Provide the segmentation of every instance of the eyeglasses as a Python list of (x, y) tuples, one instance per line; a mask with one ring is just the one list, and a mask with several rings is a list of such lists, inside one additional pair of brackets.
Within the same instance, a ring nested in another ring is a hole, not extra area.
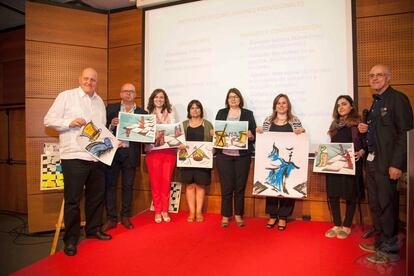
[(135, 93), (135, 91), (133, 90), (123, 90), (120, 92), (127, 93)]
[(382, 78), (386, 76), (388, 74), (382, 73), (375, 73), (377, 74), (370, 73), (369, 75), (368, 73), (368, 77), (371, 79), (376, 78)]
[(240, 98), (236, 95), (232, 96), (228, 96), (228, 99), (238, 99)]

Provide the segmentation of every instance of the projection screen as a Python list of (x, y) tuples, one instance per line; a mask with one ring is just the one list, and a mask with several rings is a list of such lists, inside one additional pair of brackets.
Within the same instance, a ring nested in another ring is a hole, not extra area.
[(293, 113), (299, 117), (310, 136), (312, 144), (329, 142), (327, 131), (332, 120), (332, 112), (336, 96), (344, 94), (354, 96), (352, 21), (352, 7), (351, 0), (242, 0), (205, 0), (145, 10), (144, 80), (144, 99), (148, 99), (152, 91), (157, 88), (162, 88), (167, 92), (180, 121), (186, 119), (186, 106), (191, 99), (199, 99), (205, 108), (205, 118), (213, 122), (217, 111), (225, 106), (225, 97), (229, 88), (235, 87), (239, 89), (244, 97), (245, 108), (253, 110), (257, 125), (261, 125), (265, 117), (271, 114), (273, 100), (277, 94), (284, 93), (289, 96), (293, 107)]

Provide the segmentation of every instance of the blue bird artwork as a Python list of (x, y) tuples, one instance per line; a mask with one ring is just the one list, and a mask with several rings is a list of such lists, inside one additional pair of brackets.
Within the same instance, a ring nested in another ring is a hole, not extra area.
[(88, 151), (95, 156), (99, 157), (105, 153), (113, 149), (113, 145), (111, 141), (108, 137), (105, 137), (103, 141), (96, 141), (91, 143), (86, 146), (86, 150)]
[(266, 178), (266, 183), (274, 187), (278, 192), (282, 191), (286, 194), (290, 194), (286, 188), (286, 180), (290, 175), (292, 171), (296, 169), (301, 169), (291, 161), (294, 147), (285, 149), (289, 152), (289, 157), (288, 161), (280, 157), (279, 150), (274, 143), (273, 146), (272, 151), (266, 156), (270, 159), (272, 167), (266, 168), (269, 172)]

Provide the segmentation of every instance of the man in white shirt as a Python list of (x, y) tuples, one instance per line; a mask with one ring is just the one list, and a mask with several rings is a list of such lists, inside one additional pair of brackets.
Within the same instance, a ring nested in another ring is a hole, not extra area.
[(105, 171), (104, 164), (96, 160), (77, 144), (76, 138), (80, 133), (81, 127), (90, 121), (98, 122), (104, 125), (106, 124), (106, 112), (104, 103), (95, 91), (97, 84), (97, 72), (92, 68), (85, 68), (82, 72), (79, 78), (80, 87), (73, 89), (64, 91), (59, 94), (46, 115), (44, 119), (44, 126), (56, 129), (59, 133), (59, 147), (64, 179), (64, 215), (65, 233), (63, 238), (65, 245), (64, 251), (67, 256), (74, 256), (77, 252), (77, 245), (80, 235), (80, 200), (83, 190), (85, 190), (85, 215), (86, 219), (85, 232), (87, 238), (94, 238), (102, 240), (110, 240), (111, 236), (106, 234), (99, 229), (102, 222), (103, 208), (105, 188)]

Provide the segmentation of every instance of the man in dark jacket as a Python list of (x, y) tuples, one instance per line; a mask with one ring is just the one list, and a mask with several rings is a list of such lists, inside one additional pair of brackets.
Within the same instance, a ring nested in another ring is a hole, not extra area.
[(399, 249), (397, 236), (398, 232), (396, 210), (397, 195), (396, 190), (397, 181), (407, 169), (407, 131), (413, 128), (413, 112), (408, 97), (404, 94), (392, 88), (389, 84), (391, 76), (389, 68), (384, 65), (374, 65), (369, 74), (369, 83), (374, 92), (372, 105), (367, 118), (367, 123), (360, 123), (358, 127), (361, 133), (366, 133), (366, 140), (368, 149), (367, 162), (367, 172), (369, 204), (374, 228), (378, 233), (374, 244), (360, 243), (360, 248), (372, 254), (367, 257), (368, 261), (374, 263), (386, 263), (399, 261)]
[[(116, 197), (116, 186), (118, 173), (122, 170), (122, 201), (120, 215), (122, 224), (128, 229), (132, 229), (133, 225), (130, 220), (131, 214), (132, 192), (132, 187), (136, 169), (140, 162), (141, 144), (136, 142), (122, 141), (122, 143), (117, 151), (111, 166), (107, 168), (106, 175), (106, 200), (107, 220), (102, 228), (103, 231), (107, 231), (117, 226)], [(127, 83), (122, 86), (120, 94), (121, 102), (114, 104), (109, 104), (106, 108), (108, 129), (115, 135), (117, 126), (119, 122), (118, 117), (119, 112), (126, 112), (138, 114), (147, 114), (144, 110), (136, 106), (135, 101), (136, 91), (134, 85)]]

